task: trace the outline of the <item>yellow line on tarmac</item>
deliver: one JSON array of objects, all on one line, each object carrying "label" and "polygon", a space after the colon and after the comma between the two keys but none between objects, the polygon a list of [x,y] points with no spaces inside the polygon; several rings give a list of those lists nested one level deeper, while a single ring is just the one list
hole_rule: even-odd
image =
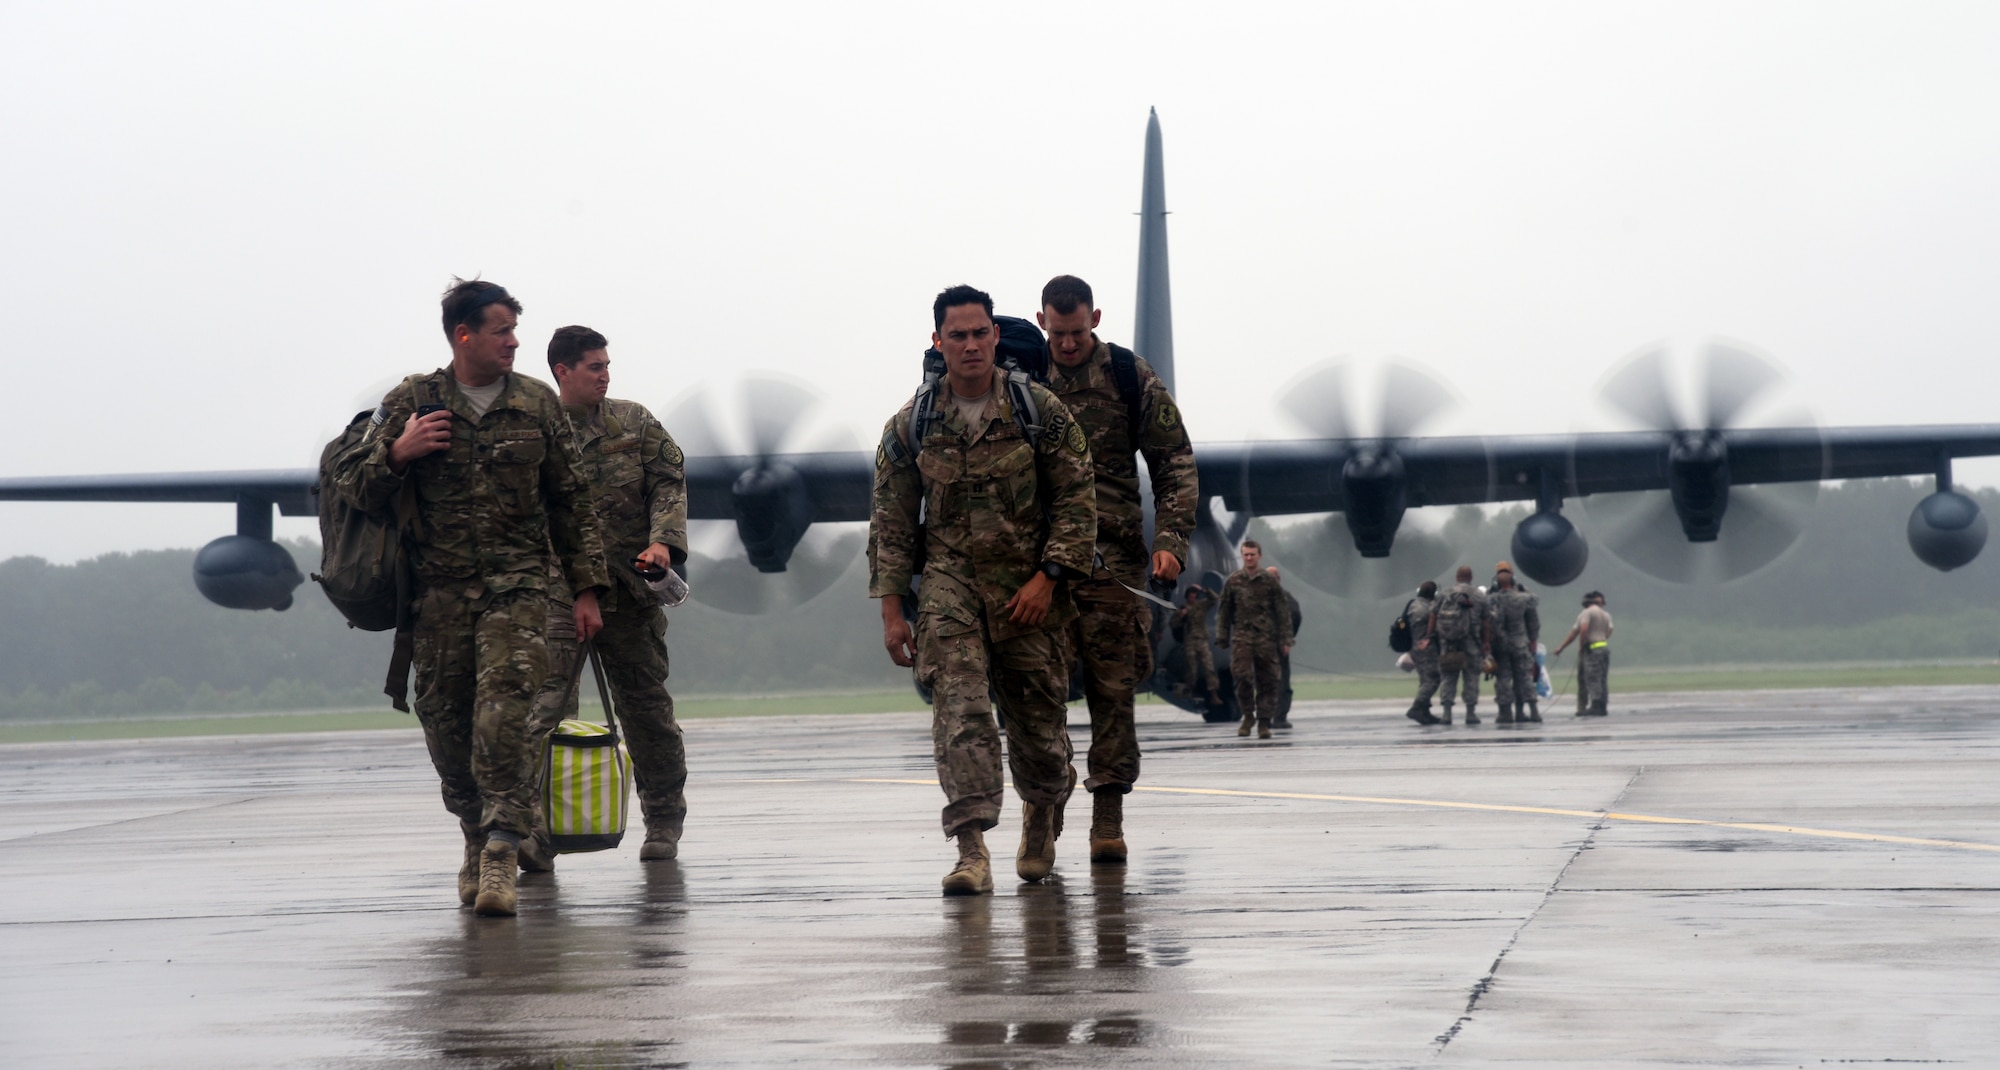
[{"label": "yellow line on tarmac", "polygon": [[[1618,812],[1388,797],[1153,786],[1137,785],[1133,791],[1183,795],[1340,802],[1547,815],[1652,824],[1697,826],[1811,837],[2000,853],[2000,845],[1982,843],[1830,830],[1777,824],[1734,822]],[[937,786],[937,780],[856,778],[848,782]]]}]

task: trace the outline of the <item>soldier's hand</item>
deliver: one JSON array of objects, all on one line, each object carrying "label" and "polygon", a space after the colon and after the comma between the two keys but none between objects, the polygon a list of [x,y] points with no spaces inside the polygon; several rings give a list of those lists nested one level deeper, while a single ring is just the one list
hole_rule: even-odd
[{"label": "soldier's hand", "polygon": [[451,414],[447,411],[438,411],[419,417],[414,416],[406,422],[402,434],[390,445],[389,458],[391,469],[400,472],[415,460],[448,447],[451,437]]},{"label": "soldier's hand", "polygon": [[672,565],[671,553],[668,547],[659,543],[653,543],[636,556],[640,559],[662,569],[670,569]]},{"label": "soldier's hand", "polygon": [[1280,649],[1281,656],[1288,657],[1292,648],[1288,645],[1286,646],[1281,646]]},{"label": "soldier's hand", "polygon": [[1429,648],[1430,644],[1430,640],[1428,637],[1418,640],[1415,646],[1415,650],[1425,650]]},{"label": "soldier's hand", "polygon": [[884,634],[884,644],[895,664],[901,667],[913,667],[915,655],[913,634],[908,621],[903,618],[901,595],[881,598],[881,606]]},{"label": "soldier's hand", "polygon": [[578,644],[587,642],[602,630],[603,621],[595,589],[584,591],[576,595],[574,602],[573,617]]},{"label": "soldier's hand", "polygon": [[1038,571],[1007,603],[1011,622],[1033,627],[1040,625],[1052,605],[1055,581]]},{"label": "soldier's hand", "polygon": [[1152,557],[1152,573],[1157,579],[1168,582],[1176,581],[1183,569],[1180,560],[1171,551],[1155,551]]}]

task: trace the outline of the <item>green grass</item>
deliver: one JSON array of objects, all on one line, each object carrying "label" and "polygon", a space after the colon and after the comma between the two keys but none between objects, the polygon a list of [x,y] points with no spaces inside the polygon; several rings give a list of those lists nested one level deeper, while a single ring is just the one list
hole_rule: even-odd
[{"label": "green grass", "polygon": [[[1701,691],[1956,685],[2000,685],[2000,662],[1933,664],[1831,664],[1820,666],[1754,666],[1707,669],[1612,671],[1613,694]],[[416,732],[415,718],[388,709],[240,715],[209,715],[0,725],[0,744],[398,728]],[[883,692],[679,699],[676,703],[677,716],[684,720],[734,717],[821,714],[921,712],[921,701],[909,689]],[[1294,679],[1298,700],[1399,700],[1412,695],[1416,681],[1411,675],[1331,676],[1301,674]],[[1570,695],[1572,663],[1565,660],[1551,677],[1564,696]],[[595,706],[586,706],[585,717],[602,719]]]}]

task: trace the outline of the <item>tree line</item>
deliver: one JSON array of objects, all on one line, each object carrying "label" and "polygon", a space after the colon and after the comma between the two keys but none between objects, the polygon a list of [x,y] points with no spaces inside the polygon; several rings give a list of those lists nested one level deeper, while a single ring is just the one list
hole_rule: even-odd
[{"label": "tree line", "polygon": [[[111,554],[66,566],[27,556],[0,561],[0,719],[387,706],[379,691],[389,655],[389,635],[354,631],[308,584],[284,613],[231,611],[207,603],[191,586],[192,549]],[[1553,644],[1574,618],[1581,591],[1603,589],[1618,622],[1617,655],[1621,667],[2000,657],[2000,551],[1949,574],[1935,573],[1911,556],[1902,536],[1909,511],[1930,488],[1927,482],[1891,479],[1824,487],[1802,538],[1771,566],[1730,584],[1678,585],[1649,578],[1595,545],[1585,574],[1566,587],[1540,589],[1544,630]],[[894,668],[880,647],[878,610],[865,594],[866,565],[858,560],[826,593],[790,611],[745,618],[691,603],[669,613],[673,689],[685,695],[892,689],[908,685],[908,671]],[[1305,583],[1353,555],[1343,520],[1333,517],[1258,523],[1252,529],[1301,602],[1305,620],[1293,658],[1300,672],[1374,673],[1390,670],[1386,628],[1410,592],[1336,598]],[[1488,511],[1466,506],[1453,513],[1429,546],[1443,580],[1462,562],[1485,583],[1526,507]],[[300,539],[286,544],[307,572],[319,561],[318,545]],[[1989,515],[2000,514],[2000,491],[1974,493]],[[1589,536],[1588,512],[1571,506],[1570,514]]]}]

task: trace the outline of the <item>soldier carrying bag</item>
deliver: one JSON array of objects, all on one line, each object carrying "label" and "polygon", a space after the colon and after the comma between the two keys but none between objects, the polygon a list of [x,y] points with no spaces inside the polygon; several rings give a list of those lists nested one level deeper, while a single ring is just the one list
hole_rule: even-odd
[{"label": "soldier carrying bag", "polygon": [[606,715],[603,725],[577,719],[563,719],[547,740],[542,763],[540,793],[551,846],[557,853],[582,853],[616,848],[622,840],[627,825],[632,768],[616,723],[612,699],[597,655],[591,642],[580,645],[564,703],[565,710],[577,693],[584,662],[589,661]]}]

